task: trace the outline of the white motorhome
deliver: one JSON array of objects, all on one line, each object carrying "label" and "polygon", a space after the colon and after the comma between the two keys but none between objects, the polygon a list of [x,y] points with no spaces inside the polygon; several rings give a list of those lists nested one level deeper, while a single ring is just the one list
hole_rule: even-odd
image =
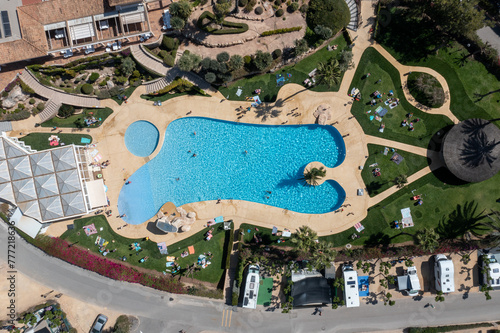
[{"label": "white motorhome", "polygon": [[258,265],[250,265],[247,276],[244,294],[242,307],[247,308],[256,309],[259,288],[260,282],[260,274],[259,276],[260,269]]},{"label": "white motorhome", "polygon": [[419,292],[421,289],[416,267],[412,266],[411,268],[410,266],[404,276],[398,276],[398,289],[401,291],[406,290],[409,296],[416,296],[420,293]]},{"label": "white motorhome", "polygon": [[344,294],[345,302],[346,307],[359,307],[360,304],[359,295],[358,277],[357,272],[353,269],[352,265],[343,265],[344,290]]},{"label": "white motorhome", "polygon": [[[500,264],[497,260],[494,255],[490,254],[485,255],[489,261],[488,270],[489,276],[489,280],[488,278],[488,274],[485,273],[483,276],[484,278],[484,282],[494,289],[500,289]],[[484,268],[484,260],[482,264]]]},{"label": "white motorhome", "polygon": [[434,265],[435,283],[435,287],[437,291],[441,291],[444,293],[450,293],[455,291],[454,274],[454,269],[453,260],[449,259],[443,254],[438,254],[434,256],[435,261]]}]

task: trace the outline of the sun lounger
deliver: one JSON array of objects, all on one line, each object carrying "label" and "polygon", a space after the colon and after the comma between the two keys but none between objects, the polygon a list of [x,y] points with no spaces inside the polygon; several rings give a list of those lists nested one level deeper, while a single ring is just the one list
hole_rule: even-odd
[{"label": "sun lounger", "polygon": [[167,256],[166,259],[169,263],[170,260],[171,262],[175,261],[176,257],[174,256]]},{"label": "sun lounger", "polygon": [[215,218],[214,219],[215,223],[220,223],[224,221],[224,220],[223,216],[219,216]]},{"label": "sun lounger", "polygon": [[354,226],[357,232],[360,232],[364,230],[366,228],[360,223],[356,223]]},{"label": "sun lounger", "polygon": [[173,267],[175,263],[172,261],[166,263],[166,267]]},{"label": "sun lounger", "polygon": [[189,246],[188,248],[189,254],[194,254],[195,252],[194,246]]},{"label": "sun lounger", "polygon": [[101,240],[101,236],[97,236],[96,240],[95,241],[96,246],[100,241]]},{"label": "sun lounger", "polygon": [[375,110],[375,113],[379,113],[383,108],[382,106],[378,106]]}]

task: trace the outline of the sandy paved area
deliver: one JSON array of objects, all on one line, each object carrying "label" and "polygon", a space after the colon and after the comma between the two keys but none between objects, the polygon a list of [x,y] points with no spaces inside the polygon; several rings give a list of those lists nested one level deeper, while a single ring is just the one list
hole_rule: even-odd
[{"label": "sandy paved area", "polygon": [[[58,299],[53,296],[60,292],[56,290],[46,298],[42,298],[41,295],[46,294],[52,290],[40,284],[34,279],[22,274],[18,273],[17,278],[16,290],[17,294],[15,299],[18,314],[23,312],[34,306],[44,303],[49,300],[54,300],[61,304],[61,308],[67,315],[70,324],[80,332],[88,332],[97,315],[101,313],[108,317],[108,323],[105,327],[109,327],[115,323],[117,317],[122,314],[94,305],[91,301],[92,297],[96,297],[96,295],[89,295],[88,300],[79,300],[63,295]],[[9,285],[3,274],[0,280],[0,305],[8,304],[7,293]],[[0,266],[0,271],[4,273],[7,269],[7,265],[1,261]],[[4,310],[0,315],[0,320],[6,319]]]}]

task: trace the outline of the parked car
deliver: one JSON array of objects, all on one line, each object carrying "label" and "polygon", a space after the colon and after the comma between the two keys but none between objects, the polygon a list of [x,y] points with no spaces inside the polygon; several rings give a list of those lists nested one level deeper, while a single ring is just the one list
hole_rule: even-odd
[{"label": "parked car", "polygon": [[445,293],[455,292],[454,276],[454,269],[453,260],[449,259],[443,254],[438,254],[434,256],[435,261],[434,265],[435,283],[435,287],[437,291],[441,291]]},{"label": "parked car", "polygon": [[413,267],[409,267],[403,276],[398,276],[397,280],[398,282],[398,290],[402,291],[406,291],[407,295],[413,297],[418,296],[420,289],[421,291],[420,282],[417,274],[417,270],[415,266],[411,266]]},{"label": "parked car", "polygon": [[487,266],[484,260],[481,261],[481,266],[484,271],[483,276],[483,283],[486,284],[495,289],[500,289],[500,264],[497,260],[494,255],[490,254],[486,254],[486,259],[490,262]]},{"label": "parked car", "polygon": [[105,315],[101,314],[99,314],[94,322],[94,323],[89,333],[101,333],[104,327],[108,320],[108,319]]}]

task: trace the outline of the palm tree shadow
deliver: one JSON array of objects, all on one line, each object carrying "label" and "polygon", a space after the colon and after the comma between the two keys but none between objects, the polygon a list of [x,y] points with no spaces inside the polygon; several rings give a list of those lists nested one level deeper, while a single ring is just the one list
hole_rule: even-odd
[{"label": "palm tree shadow", "polygon": [[302,185],[306,185],[305,181],[302,180],[304,174],[305,166],[302,166],[295,174],[291,173],[288,173],[286,177],[287,178],[282,178],[280,182],[277,185],[278,188],[291,187],[297,187]]},{"label": "palm tree shadow", "polygon": [[462,205],[458,204],[455,210],[448,215],[443,217],[440,221],[436,231],[442,239],[455,239],[459,237],[463,237],[468,232],[476,236],[480,236],[482,232],[489,229],[480,222],[488,216],[483,211],[478,212],[478,203],[472,201],[470,202],[466,202]]}]

